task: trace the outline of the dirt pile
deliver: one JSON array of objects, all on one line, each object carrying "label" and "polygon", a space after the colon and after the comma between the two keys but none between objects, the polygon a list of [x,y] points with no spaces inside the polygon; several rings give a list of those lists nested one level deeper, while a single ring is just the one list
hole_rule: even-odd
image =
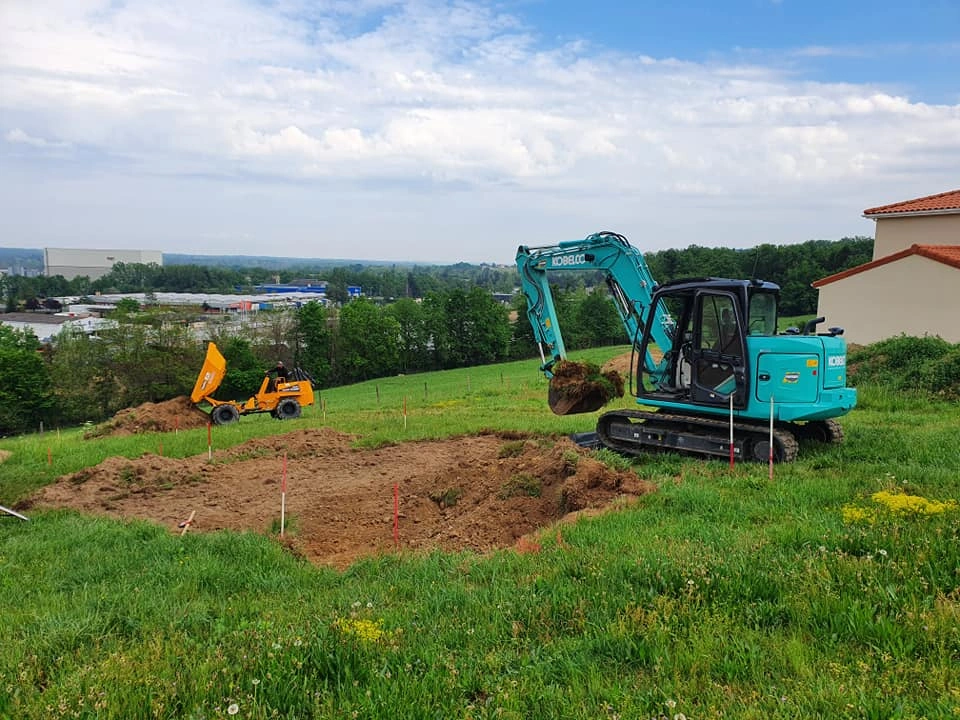
[{"label": "dirt pile", "polygon": [[412,442],[372,449],[353,449],[351,437],[323,427],[258,439],[215,454],[176,459],[147,454],[137,459],[109,458],[99,465],[65,477],[40,491],[31,502],[38,507],[65,506],[96,514],[156,521],[176,531],[177,525],[195,512],[191,532],[228,528],[268,533],[279,523],[281,482],[286,455],[288,545],[313,561],[343,567],[361,556],[393,551],[393,509],[395,485],[399,492],[399,545],[402,550],[488,550],[505,547],[531,548],[529,534],[576,511],[605,508],[615,499],[635,497],[655,489],[632,472],[612,470],[569,441],[491,434],[436,441]]},{"label": "dirt pile", "polygon": [[181,396],[164,402],[156,403],[149,402],[133,408],[128,408],[120,411],[111,419],[84,432],[84,437],[88,439],[109,436],[129,435],[150,432],[172,432],[179,429],[187,429],[205,427],[209,421],[209,416],[194,405],[187,396]]}]

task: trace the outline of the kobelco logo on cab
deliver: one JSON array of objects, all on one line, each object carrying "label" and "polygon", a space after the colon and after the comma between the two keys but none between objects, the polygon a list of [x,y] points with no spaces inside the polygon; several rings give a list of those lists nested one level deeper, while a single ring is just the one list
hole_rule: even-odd
[{"label": "kobelco logo on cab", "polygon": [[828,356],[828,367],[845,367],[846,361],[846,356]]},{"label": "kobelco logo on cab", "polygon": [[561,266],[566,266],[584,264],[586,261],[585,254],[579,254],[575,255],[554,257],[551,265],[554,267]]}]

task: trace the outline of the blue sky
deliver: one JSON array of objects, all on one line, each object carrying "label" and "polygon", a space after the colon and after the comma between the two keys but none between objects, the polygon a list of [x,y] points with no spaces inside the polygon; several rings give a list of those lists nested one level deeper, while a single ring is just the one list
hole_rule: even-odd
[{"label": "blue sky", "polygon": [[432,262],[511,262],[518,244],[550,244],[604,229],[621,231],[643,250],[704,244],[738,247],[873,234],[873,224],[860,216],[865,208],[960,187],[960,83],[960,3],[922,0],[914,3],[743,0],[664,3],[440,0],[207,0],[11,0],[0,4],[0,245],[23,247],[139,248],[207,254],[259,254]]}]

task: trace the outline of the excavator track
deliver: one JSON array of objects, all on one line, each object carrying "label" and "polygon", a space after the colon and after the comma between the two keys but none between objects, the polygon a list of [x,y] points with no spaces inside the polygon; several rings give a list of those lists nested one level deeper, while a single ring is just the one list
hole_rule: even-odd
[{"label": "excavator track", "polygon": [[800,425],[792,425],[796,436],[802,440],[812,440],[827,444],[839,444],[843,442],[844,436],[842,427],[838,421],[834,419],[829,419],[820,421],[810,421]]},{"label": "excavator track", "polygon": [[[599,418],[597,432],[602,446],[624,454],[638,455],[657,448],[704,456],[730,457],[729,424],[727,420],[701,416],[648,411],[619,410],[606,413]],[[735,422],[733,447],[735,459],[765,462],[770,458],[770,437],[769,426],[758,423]],[[775,425],[773,433],[773,455],[775,463],[791,462],[797,458],[799,446],[792,428]]]}]

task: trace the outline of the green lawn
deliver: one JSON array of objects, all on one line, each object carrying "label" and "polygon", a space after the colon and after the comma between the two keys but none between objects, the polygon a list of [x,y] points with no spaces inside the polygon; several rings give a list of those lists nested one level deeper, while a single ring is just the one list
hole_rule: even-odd
[{"label": "green lawn", "polygon": [[[666,455],[639,458],[632,467],[660,489],[626,508],[543,536],[541,552],[383,557],[365,560],[340,573],[298,561],[271,539],[250,533],[175,536],[157,526],[89,518],[68,512],[31,513],[30,523],[0,519],[0,718],[186,718],[653,718],[945,718],[960,715],[960,408],[865,386],[859,408],[843,420],[848,442],[838,448],[803,444],[798,462],[778,468],[772,483],[764,465],[728,465]],[[594,415],[558,418],[548,411],[537,360],[496,366],[388,379],[325,391],[301,420],[280,423],[260,415],[212,432],[216,448],[261,435],[323,424],[361,436],[366,446],[491,428],[561,433],[590,429]],[[135,456],[148,451],[180,456],[207,452],[207,430],[84,442],[75,430],[0,441],[11,455],[0,467],[0,504],[9,505],[56,477],[115,454]],[[616,349],[578,355],[598,362]]]}]

